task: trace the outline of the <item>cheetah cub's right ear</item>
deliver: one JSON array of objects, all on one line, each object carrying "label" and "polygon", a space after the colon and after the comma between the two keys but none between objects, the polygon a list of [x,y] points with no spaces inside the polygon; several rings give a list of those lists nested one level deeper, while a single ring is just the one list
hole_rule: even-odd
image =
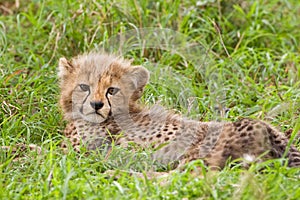
[{"label": "cheetah cub's right ear", "polygon": [[63,78],[69,75],[74,73],[75,69],[75,68],[70,61],[69,61],[65,58],[63,57],[59,59],[59,68],[58,66],[59,70],[58,75],[60,78]]}]

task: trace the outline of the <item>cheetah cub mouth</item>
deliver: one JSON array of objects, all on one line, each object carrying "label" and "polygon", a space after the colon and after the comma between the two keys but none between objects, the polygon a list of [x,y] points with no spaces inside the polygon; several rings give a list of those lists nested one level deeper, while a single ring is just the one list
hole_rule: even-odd
[{"label": "cheetah cub mouth", "polygon": [[144,87],[148,81],[149,77],[149,72],[141,66],[132,66],[129,61],[110,55],[94,53],[86,55],[81,55],[70,60],[62,57],[59,61],[59,68],[60,86],[62,91],[60,103],[67,120],[82,119],[94,123],[101,123],[112,117],[116,116],[121,113],[129,113],[131,105],[142,95]]}]

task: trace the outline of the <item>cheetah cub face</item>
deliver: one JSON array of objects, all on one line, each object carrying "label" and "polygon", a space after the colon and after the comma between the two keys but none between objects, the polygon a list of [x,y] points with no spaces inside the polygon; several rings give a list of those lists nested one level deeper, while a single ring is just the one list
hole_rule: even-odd
[{"label": "cheetah cub face", "polygon": [[59,61],[59,75],[61,92],[60,103],[67,120],[82,119],[94,123],[100,123],[111,117],[129,112],[132,104],[141,97],[144,87],[148,81],[149,77],[148,71],[144,68],[140,66],[131,66],[130,62],[126,60],[110,55],[91,53],[89,54],[79,56],[69,61],[65,58],[61,58]]}]

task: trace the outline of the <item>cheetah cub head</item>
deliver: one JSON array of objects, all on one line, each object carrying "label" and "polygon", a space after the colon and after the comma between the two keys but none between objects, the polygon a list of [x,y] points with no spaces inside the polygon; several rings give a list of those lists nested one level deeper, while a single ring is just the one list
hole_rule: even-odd
[{"label": "cheetah cub head", "polygon": [[123,113],[130,113],[134,106],[136,101],[141,97],[144,87],[147,83],[149,78],[149,73],[144,67],[138,66],[132,66],[129,61],[111,55],[96,53],[91,53],[89,54],[81,55],[69,60],[65,58],[60,58],[59,63],[59,71],[58,75],[60,80],[60,87],[61,91],[60,98],[60,103],[64,112],[64,116],[67,120],[82,119],[94,123],[100,123],[113,116],[119,115]]}]

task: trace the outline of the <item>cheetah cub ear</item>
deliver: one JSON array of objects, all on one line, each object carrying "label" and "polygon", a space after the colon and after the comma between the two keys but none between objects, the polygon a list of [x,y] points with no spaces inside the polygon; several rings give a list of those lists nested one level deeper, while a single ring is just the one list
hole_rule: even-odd
[{"label": "cheetah cub ear", "polygon": [[71,74],[74,72],[75,68],[70,61],[69,61],[65,58],[63,57],[59,59],[58,74],[59,77],[62,78]]},{"label": "cheetah cub ear", "polygon": [[132,96],[132,100],[136,100],[140,98],[142,96],[143,90],[143,89],[148,82],[149,78],[149,74],[148,70],[141,66],[134,66],[130,68],[129,67],[129,71],[127,74],[127,78],[132,81],[133,84],[130,84],[132,88],[130,88],[134,91]]}]

